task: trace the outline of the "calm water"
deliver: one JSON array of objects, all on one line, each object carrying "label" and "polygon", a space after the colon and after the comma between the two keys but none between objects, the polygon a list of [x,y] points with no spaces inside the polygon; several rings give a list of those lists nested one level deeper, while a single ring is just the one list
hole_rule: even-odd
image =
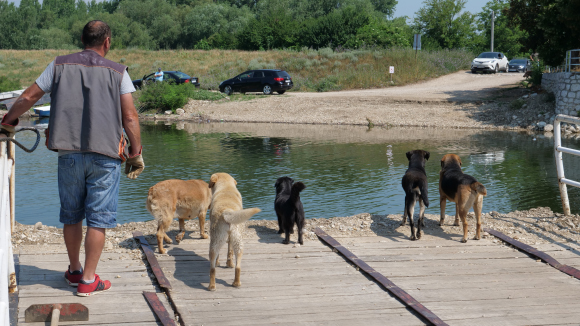
[{"label": "calm water", "polygon": [[[143,221],[152,219],[144,205],[149,186],[166,179],[191,179],[198,178],[208,181],[213,172],[228,172],[236,178],[246,207],[258,207],[263,210],[254,219],[276,219],[273,209],[275,179],[281,176],[289,176],[308,185],[301,195],[307,218],[346,216],[364,212],[376,214],[402,214],[404,197],[400,182],[408,164],[405,153],[413,149],[423,149],[432,152],[426,167],[429,180],[429,196],[431,205],[425,212],[438,215],[438,184],[439,160],[446,153],[455,153],[461,156],[465,172],[474,176],[487,187],[488,193],[483,205],[484,212],[494,211],[507,212],[546,206],[557,212],[562,212],[555,170],[552,139],[518,133],[463,130],[401,129],[393,128],[368,130],[362,127],[338,126],[314,126],[271,124],[164,124],[142,124],[143,151],[146,169],[136,181],[122,177],[118,222]],[[29,155],[17,148],[16,185],[16,218],[19,223],[33,224],[39,221],[46,225],[58,225],[59,203],[57,185],[57,154],[46,149],[43,138],[38,150]],[[567,177],[580,181],[580,159],[564,154]],[[573,213],[580,213],[580,190],[569,186],[569,195]],[[33,135],[21,133],[17,137],[23,142],[32,143]],[[565,146],[580,148],[580,140],[566,140]],[[447,204],[447,214],[454,215],[454,204]]]}]

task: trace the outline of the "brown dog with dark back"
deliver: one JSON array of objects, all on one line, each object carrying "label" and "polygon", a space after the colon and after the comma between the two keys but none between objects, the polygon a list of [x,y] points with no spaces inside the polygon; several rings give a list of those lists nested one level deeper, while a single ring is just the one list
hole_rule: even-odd
[{"label": "brown dog with dark back", "polygon": [[468,229],[467,214],[470,208],[473,207],[477,222],[476,235],[474,239],[478,240],[481,239],[481,224],[482,226],[481,216],[483,197],[487,195],[486,187],[471,176],[463,173],[461,167],[462,163],[460,157],[454,154],[445,154],[441,160],[441,166],[439,186],[440,200],[440,226],[444,225],[446,200],[456,203],[456,212],[454,225],[458,227],[460,218],[463,225],[463,237],[461,242],[467,242]]},{"label": "brown dog with dark back", "polygon": [[180,232],[176,237],[176,242],[180,243],[185,233],[185,227],[184,220],[199,217],[200,234],[201,238],[205,239],[209,238],[205,232],[205,221],[207,210],[209,209],[212,197],[211,190],[206,182],[202,180],[184,180],[172,179],[159,182],[150,188],[146,203],[146,208],[154,217],[158,222],[157,237],[159,252],[164,255],[166,251],[163,247],[163,242],[172,243],[172,240],[168,237],[166,233],[174,218],[178,218]]}]

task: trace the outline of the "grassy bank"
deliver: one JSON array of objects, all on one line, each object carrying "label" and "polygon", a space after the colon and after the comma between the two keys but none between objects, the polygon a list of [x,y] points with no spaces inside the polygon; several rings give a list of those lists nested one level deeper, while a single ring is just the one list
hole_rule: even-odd
[{"label": "grassy bank", "polygon": [[[129,73],[133,79],[138,79],[160,67],[165,70],[180,70],[186,73],[200,78],[201,87],[205,89],[216,89],[221,81],[232,77],[248,69],[271,68],[285,69],[292,76],[295,86],[294,91],[323,91],[386,87],[390,85],[389,66],[395,66],[395,72],[392,77],[394,85],[404,85],[469,68],[473,53],[458,50],[418,51],[417,60],[413,50],[400,48],[363,50],[336,52],[328,48],[318,50],[305,49],[301,51],[278,50],[249,52],[232,50],[183,50],[149,51],[132,49],[111,51],[106,58],[129,66]],[[0,74],[18,82],[23,87],[30,85],[40,74],[54,57],[74,52],[65,50],[39,50],[35,51],[13,50],[0,50]]]}]

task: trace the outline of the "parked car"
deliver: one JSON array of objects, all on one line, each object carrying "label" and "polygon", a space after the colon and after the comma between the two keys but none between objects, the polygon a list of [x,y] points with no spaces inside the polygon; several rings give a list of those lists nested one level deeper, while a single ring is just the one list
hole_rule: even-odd
[{"label": "parked car", "polygon": [[498,73],[496,72],[502,71],[507,72],[509,64],[507,57],[503,53],[499,52],[483,52],[476,58],[472,61],[471,66],[471,72],[474,73],[480,71]]},{"label": "parked car", "polygon": [[[163,71],[164,75],[163,76],[163,82],[174,82],[175,84],[192,83],[195,87],[199,88],[200,86],[199,82],[199,78],[190,76],[180,71]],[[132,82],[135,88],[138,89],[142,87],[143,83],[147,84],[155,81],[154,73],[143,76],[142,79],[133,80]]]},{"label": "parked car", "polygon": [[526,72],[531,70],[531,63],[529,59],[513,59],[509,62],[509,66],[508,71],[511,72]]},{"label": "parked car", "polygon": [[250,70],[230,79],[224,81],[220,83],[219,88],[220,91],[228,95],[232,94],[234,92],[239,92],[243,93],[250,92],[263,92],[263,94],[268,95],[272,94],[272,92],[276,92],[279,94],[284,94],[285,92],[293,87],[292,79],[286,71],[275,69],[262,69],[258,70]]}]

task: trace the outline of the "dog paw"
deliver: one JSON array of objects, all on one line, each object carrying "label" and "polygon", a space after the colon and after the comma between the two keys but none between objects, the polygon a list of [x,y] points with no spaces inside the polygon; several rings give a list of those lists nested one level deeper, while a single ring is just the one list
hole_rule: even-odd
[{"label": "dog paw", "polygon": [[300,245],[303,245],[303,241],[301,239],[299,242]]},{"label": "dog paw", "polygon": [[281,230],[278,230],[277,234],[281,234],[284,233],[284,230],[280,229]]},{"label": "dog paw", "polygon": [[166,254],[167,251],[165,249],[161,248],[159,248],[159,254]]},{"label": "dog paw", "polygon": [[410,237],[410,240],[413,241],[417,240],[417,239],[414,235]]},{"label": "dog paw", "polygon": [[241,282],[234,282],[233,281],[232,286],[237,288],[241,287]]},{"label": "dog paw", "polygon": [[481,236],[476,236],[472,239],[475,240],[481,240]]},{"label": "dog paw", "polygon": [[234,268],[235,267],[233,262],[232,260],[228,260],[226,263],[226,267],[230,268]]},{"label": "dog paw", "polygon": [[421,233],[418,233],[416,237],[418,241],[420,238],[421,240]]},{"label": "dog paw", "polygon": [[182,240],[182,238],[177,238],[176,236],[175,242],[176,240],[176,244],[180,244],[180,243]]},{"label": "dog paw", "polygon": [[210,291],[215,291],[216,289],[215,283],[214,285],[212,285],[210,284],[207,289]]},{"label": "dog paw", "polygon": [[203,239],[207,239],[210,237],[206,234],[201,234],[201,238]]},{"label": "dog paw", "polygon": [[401,221],[400,226],[405,226],[406,224],[406,222],[402,222]]},{"label": "dog paw", "polygon": [[289,240],[283,240],[282,243],[285,244],[289,244]]},{"label": "dog paw", "polygon": [[463,239],[462,238],[461,243],[466,243],[467,241],[467,239]]},{"label": "dog paw", "polygon": [[165,243],[170,244],[174,243],[173,242],[171,239],[167,238],[166,240],[165,238]]}]

